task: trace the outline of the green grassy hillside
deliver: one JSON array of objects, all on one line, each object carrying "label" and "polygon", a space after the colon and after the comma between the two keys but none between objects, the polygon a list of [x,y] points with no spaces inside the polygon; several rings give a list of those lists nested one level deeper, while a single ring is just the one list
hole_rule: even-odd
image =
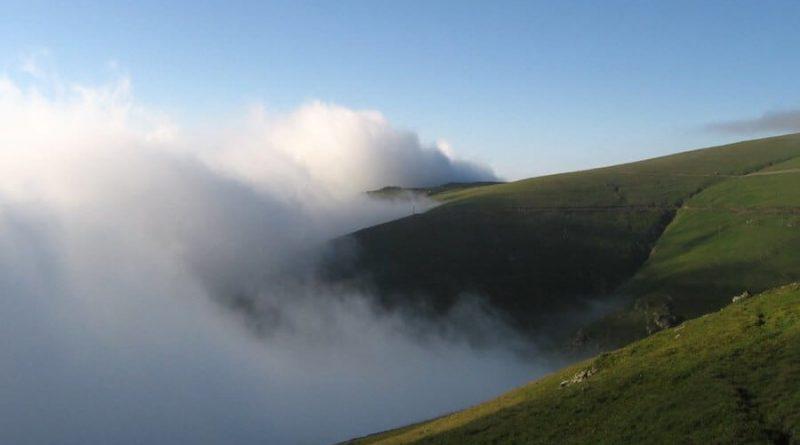
[{"label": "green grassy hillside", "polygon": [[580,444],[710,444],[765,443],[786,444],[800,443],[800,286],[795,284],[732,304],[720,311],[666,330],[616,351],[602,354],[559,371],[486,403],[430,421],[352,441],[353,444]]},{"label": "green grassy hillside", "polygon": [[[444,190],[432,195],[444,204],[428,212],[359,231],[338,244],[351,247],[353,240],[358,249],[354,262],[334,261],[329,274],[339,279],[367,280],[386,306],[422,305],[442,314],[465,291],[481,295],[519,326],[529,332],[553,331],[553,325],[567,333],[587,321],[573,314],[610,295],[621,294],[633,301],[646,297],[638,306],[609,319],[601,330],[608,339],[609,328],[619,327],[629,335],[643,333],[653,311],[661,305],[690,317],[717,307],[734,292],[745,288],[760,289],[798,277],[800,258],[776,253],[776,248],[794,246],[798,239],[791,217],[781,209],[792,206],[800,175],[782,174],[745,176],[752,173],[796,169],[800,152],[800,135],[790,135],[692,151],[630,164],[479,187]],[[716,283],[707,295],[699,286],[709,280]],[[676,287],[665,288],[663,283],[668,280]]]},{"label": "green grassy hillside", "polygon": [[692,318],[721,307],[734,295],[746,291],[755,292],[800,279],[800,172],[794,165],[800,165],[797,158],[753,174],[729,179],[708,188],[687,201],[657,243],[648,262],[617,292],[632,297],[632,306],[604,320],[598,326],[604,330],[605,343],[615,344],[643,336],[658,312],[670,312],[682,318]]}]

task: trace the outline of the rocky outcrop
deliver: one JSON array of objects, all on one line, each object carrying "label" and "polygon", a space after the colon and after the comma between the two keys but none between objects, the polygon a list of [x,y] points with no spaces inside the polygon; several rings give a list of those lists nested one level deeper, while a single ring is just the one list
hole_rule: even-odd
[{"label": "rocky outcrop", "polygon": [[752,295],[748,292],[750,291],[745,290],[744,292],[740,294],[733,297],[732,300],[733,303],[747,299],[751,297]]},{"label": "rocky outcrop", "polygon": [[597,369],[593,367],[590,367],[579,372],[574,375],[571,379],[562,381],[560,385],[561,388],[574,384],[582,383],[584,382],[593,375],[597,373]]}]

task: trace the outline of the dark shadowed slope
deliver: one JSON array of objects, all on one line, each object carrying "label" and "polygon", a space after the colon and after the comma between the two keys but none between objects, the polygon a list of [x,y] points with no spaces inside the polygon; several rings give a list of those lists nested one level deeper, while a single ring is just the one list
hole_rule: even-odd
[{"label": "dark shadowed slope", "polygon": [[[609,295],[637,273],[675,214],[694,196],[719,183],[719,187],[742,176],[800,157],[800,135],[790,135],[692,151],[640,162],[580,172],[541,177],[503,184],[447,191],[433,195],[444,204],[428,212],[359,231],[348,239],[358,247],[354,262],[337,261],[331,273],[339,279],[368,279],[385,305],[393,307],[419,303],[438,313],[445,312],[462,293],[477,293],[528,332],[541,332],[543,327],[558,326],[563,333],[570,332],[586,321],[572,315]],[[689,316],[719,305],[720,298],[698,301],[697,311],[685,311]],[[636,281],[635,292],[648,292],[649,274]],[[719,287],[724,295],[739,287],[739,282]],[[765,279],[759,283],[774,284],[774,280]],[[340,239],[339,247],[350,243]],[[571,314],[566,324],[563,314]]]}]

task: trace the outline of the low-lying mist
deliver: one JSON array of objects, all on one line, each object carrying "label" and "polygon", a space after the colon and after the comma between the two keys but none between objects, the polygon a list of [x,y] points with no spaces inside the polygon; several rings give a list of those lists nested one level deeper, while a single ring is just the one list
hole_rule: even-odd
[{"label": "low-lying mist", "polygon": [[[368,225],[408,215],[408,203],[369,200],[363,192],[387,185],[424,186],[447,182],[496,179],[489,167],[455,159],[438,145],[422,145],[414,133],[393,128],[381,114],[314,102],[288,114],[272,115],[259,108],[216,128],[196,131],[178,126],[163,114],[137,105],[125,80],[98,87],[63,86],[55,88],[7,79],[0,79],[0,341],[0,442],[17,444],[154,443],[326,443],[426,418],[488,398],[549,368],[546,362],[521,358],[516,349],[531,348],[480,305],[466,301],[438,326],[375,310],[367,297],[353,290],[327,287],[313,277],[317,251],[327,240]],[[471,325],[498,340],[474,349],[448,326]]]}]

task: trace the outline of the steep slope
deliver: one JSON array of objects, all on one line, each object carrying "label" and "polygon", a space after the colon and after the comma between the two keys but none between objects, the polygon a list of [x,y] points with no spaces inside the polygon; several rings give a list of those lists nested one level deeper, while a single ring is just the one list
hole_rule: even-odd
[{"label": "steep slope", "polygon": [[[358,250],[352,262],[334,261],[330,273],[338,279],[367,279],[386,306],[423,305],[438,313],[445,312],[463,292],[481,295],[525,331],[538,332],[556,326],[567,333],[586,321],[573,315],[614,292],[641,268],[666,226],[689,198],[714,185],[800,157],[800,135],[788,135],[693,151],[614,167],[535,178],[511,183],[447,191],[433,195],[445,203],[429,212],[359,231],[339,244],[343,252],[354,243]],[[715,299],[694,314],[715,306]]]},{"label": "steep slope", "polygon": [[486,403],[427,422],[355,440],[351,444],[464,444],[491,443],[516,444],[679,443],[767,443],[786,444],[800,441],[800,319],[800,285],[794,284],[732,304],[720,311],[666,330],[614,352],[606,353],[564,369]]},{"label": "steep slope", "polygon": [[654,317],[668,313],[680,318],[692,318],[721,307],[734,295],[746,291],[755,292],[800,279],[800,174],[798,158],[749,175],[730,179],[710,187],[687,201],[657,243],[649,260],[618,293],[632,297],[633,305],[599,323],[604,333],[594,332],[608,344],[615,344],[643,336],[648,328],[652,329]]}]

